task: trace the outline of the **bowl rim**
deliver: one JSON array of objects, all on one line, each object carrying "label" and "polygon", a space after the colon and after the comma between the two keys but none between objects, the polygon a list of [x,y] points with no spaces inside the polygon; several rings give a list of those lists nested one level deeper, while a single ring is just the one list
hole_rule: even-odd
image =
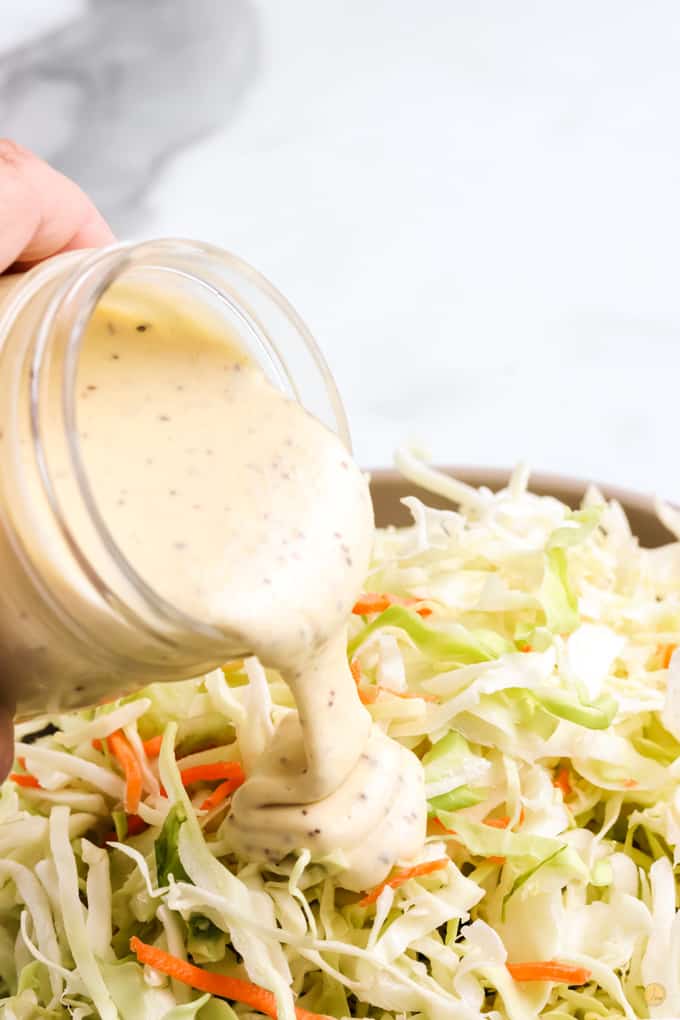
[{"label": "bowl rim", "polygon": [[[643,545],[656,546],[675,541],[675,537],[657,517],[654,494],[592,479],[580,478],[566,474],[532,470],[529,480],[529,489],[543,495],[550,495],[572,506],[578,506],[589,486],[595,486],[609,500],[617,500],[626,512],[633,531]],[[392,522],[387,519],[399,504],[399,492],[415,494],[436,506],[455,506],[452,502],[437,496],[411,483],[395,468],[379,467],[368,471],[376,512],[376,521],[380,526]],[[511,477],[513,469],[495,466],[475,465],[434,465],[435,469],[475,487],[485,486],[494,491],[504,488]],[[397,516],[403,518],[402,514],[396,509]]]}]

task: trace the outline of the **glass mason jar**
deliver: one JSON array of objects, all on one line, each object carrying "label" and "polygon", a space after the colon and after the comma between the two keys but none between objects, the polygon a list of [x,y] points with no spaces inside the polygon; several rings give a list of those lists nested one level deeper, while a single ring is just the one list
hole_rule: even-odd
[{"label": "glass mason jar", "polygon": [[75,384],[80,345],[88,322],[102,296],[118,285],[155,293],[155,298],[217,316],[272,383],[337,433],[349,448],[348,428],[340,399],[326,363],[307,328],[281,294],[250,266],[227,252],[199,242],[169,239],[59,255],[23,274],[0,279],[0,695],[23,717],[89,705],[157,680],[176,680],[198,675],[248,651],[228,647],[223,633],[186,615],[145,583],[114,541],[101,513],[85,467],[78,435]]}]

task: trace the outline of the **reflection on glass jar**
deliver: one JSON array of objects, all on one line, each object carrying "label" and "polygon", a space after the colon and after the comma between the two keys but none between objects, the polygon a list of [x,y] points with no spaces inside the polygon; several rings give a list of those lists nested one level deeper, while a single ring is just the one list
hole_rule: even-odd
[{"label": "reflection on glass jar", "polygon": [[304,407],[348,443],[346,423],[334,384],[311,336],[287,302],[254,270],[229,254],[198,243],[172,240],[59,256],[22,277],[6,278],[0,324],[0,569],[0,681],[21,716],[89,704],[156,679],[180,679],[212,668],[231,656],[247,652],[208,609],[208,595],[228,568],[229,542],[214,552],[215,522],[238,543],[240,522],[230,519],[230,494],[237,481],[222,470],[231,444],[256,443],[245,425],[255,374]]}]

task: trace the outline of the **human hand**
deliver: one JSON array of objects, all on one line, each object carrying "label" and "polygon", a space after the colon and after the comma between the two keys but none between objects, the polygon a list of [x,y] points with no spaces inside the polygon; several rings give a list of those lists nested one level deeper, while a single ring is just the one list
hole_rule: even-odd
[{"label": "human hand", "polygon": [[[0,139],[0,273],[9,268],[26,269],[38,262],[61,252],[81,248],[100,247],[113,241],[115,237],[99,212],[77,185],[24,148],[8,140]],[[12,708],[0,705],[0,782],[11,769],[13,754]]]},{"label": "human hand", "polygon": [[99,247],[114,241],[114,235],[97,209],[76,184],[30,152],[12,141],[0,138],[0,273],[10,267],[25,268],[60,252],[82,248]]}]

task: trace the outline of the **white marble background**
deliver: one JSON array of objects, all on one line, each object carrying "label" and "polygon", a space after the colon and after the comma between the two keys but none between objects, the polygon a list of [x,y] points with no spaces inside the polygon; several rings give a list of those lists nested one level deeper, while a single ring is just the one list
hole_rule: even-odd
[{"label": "white marble background", "polygon": [[678,374],[680,367],[678,260],[680,229],[680,10],[674,0],[326,0],[51,0],[15,5],[3,0],[0,22],[0,131],[36,149],[88,188],[122,236],[183,234],[221,243],[254,263],[288,295],[322,344],[345,399],[358,456],[365,466],[389,462],[394,444],[420,436],[441,462],[508,464],[522,457],[545,469],[612,481],[680,498]]}]

